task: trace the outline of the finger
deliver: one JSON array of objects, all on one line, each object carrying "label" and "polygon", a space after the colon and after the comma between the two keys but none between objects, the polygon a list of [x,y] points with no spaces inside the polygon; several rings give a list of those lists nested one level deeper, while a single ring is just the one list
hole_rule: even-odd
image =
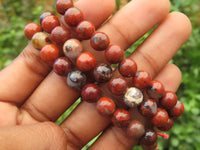
[{"label": "finger", "polygon": [[63,131],[60,127],[52,123],[40,123],[38,124],[21,126],[7,127],[0,128],[1,141],[0,144],[1,149],[6,150],[37,150],[56,150],[66,150],[67,144],[67,140],[66,136]]},{"label": "finger", "polygon": [[[40,53],[29,44],[17,58],[12,62],[13,63],[0,72],[0,100],[2,101],[13,102],[19,104],[23,103],[26,99],[47,75],[51,69],[47,64],[42,61],[40,57]],[[83,11],[86,20],[88,19],[93,22],[96,26],[98,26],[103,22],[110,16],[114,9],[115,5],[114,0],[108,0],[110,1],[104,0],[80,0],[74,5],[79,8]],[[85,5],[88,4],[90,5]]]}]

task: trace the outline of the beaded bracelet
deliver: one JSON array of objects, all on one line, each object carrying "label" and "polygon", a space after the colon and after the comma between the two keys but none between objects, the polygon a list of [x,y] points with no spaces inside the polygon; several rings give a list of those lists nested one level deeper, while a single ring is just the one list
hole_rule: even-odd
[{"label": "beaded bracelet", "polygon": [[[29,23],[24,30],[25,36],[31,41],[34,48],[40,50],[41,58],[44,61],[53,65],[54,72],[61,76],[67,76],[66,82],[70,87],[81,91],[81,96],[82,100],[91,103],[97,102],[96,106],[99,113],[102,115],[112,116],[112,121],[115,126],[127,129],[127,134],[134,139],[139,139],[139,144],[146,150],[154,150],[157,146],[157,135],[163,136],[165,139],[169,137],[165,134],[158,133],[157,131],[167,131],[171,129],[173,125],[173,121],[179,118],[179,117],[184,111],[184,107],[182,103],[178,101],[175,93],[170,91],[165,91],[161,82],[152,79],[150,74],[148,72],[141,70],[138,71],[136,62],[132,59],[128,58],[124,58],[124,50],[119,45],[111,44],[108,36],[102,32],[95,32],[95,26],[90,22],[85,20],[82,12],[77,8],[73,6],[72,0],[57,0],[56,5],[57,12],[64,16],[64,21],[70,27],[68,28],[62,26],[58,18],[50,12],[44,12],[40,17],[40,25],[33,23]],[[96,59],[90,52],[83,52],[83,48],[81,44],[80,40],[90,40],[90,44],[93,49],[97,51],[104,51],[106,59],[110,65],[105,63],[97,64]],[[148,130],[140,121],[131,120],[131,109],[139,109],[137,110],[152,123]],[[112,98],[108,97],[103,97],[101,90],[99,87],[100,84],[106,84],[111,94],[117,96],[120,102],[114,102]],[[113,77],[113,70],[111,66],[113,64],[118,64],[118,70],[121,76]],[[131,86],[127,83],[126,78],[128,78],[131,82]],[[127,105],[125,107],[119,104],[121,103]],[[64,54],[65,56],[59,57]]]}]

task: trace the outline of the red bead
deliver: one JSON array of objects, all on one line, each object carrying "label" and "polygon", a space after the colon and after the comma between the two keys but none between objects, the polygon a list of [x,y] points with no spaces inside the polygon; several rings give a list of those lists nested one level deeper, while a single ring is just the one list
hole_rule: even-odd
[{"label": "red bead", "polygon": [[72,63],[68,58],[64,57],[61,57],[57,59],[56,60],[54,63],[53,68],[54,72],[61,76],[64,76],[72,70]]},{"label": "red bead", "polygon": [[141,145],[143,149],[144,150],[153,150],[158,149],[157,146],[158,146],[156,141],[154,144],[150,145]]},{"label": "red bead", "polygon": [[63,15],[64,15],[65,11],[71,7],[73,6],[73,4],[72,0],[57,0],[56,4],[56,8],[57,12]]},{"label": "red bead", "polygon": [[90,39],[92,35],[95,31],[95,27],[91,22],[87,21],[84,21],[80,22],[76,28],[76,32],[79,39],[83,40]]},{"label": "red bead", "polygon": [[84,86],[81,92],[81,97],[83,101],[88,101],[86,102],[92,103],[96,102],[100,99],[101,95],[101,92],[98,86],[94,84],[88,84]]},{"label": "red bead", "polygon": [[83,14],[78,8],[72,7],[70,8],[65,12],[64,17],[65,22],[70,26],[77,26],[82,20],[83,22],[84,16],[83,18]]},{"label": "red bead", "polygon": [[140,140],[140,144],[143,145],[147,146],[152,145],[157,142],[157,135],[155,131],[151,129],[147,129],[145,132],[145,133],[141,139]]},{"label": "red bead", "polygon": [[169,115],[171,116],[175,119],[176,119],[181,115],[182,115],[184,111],[184,107],[183,103],[182,103],[179,101],[177,101],[176,105],[171,109],[169,111]]},{"label": "red bead", "polygon": [[118,45],[113,45],[115,44],[111,45],[105,50],[105,57],[108,62],[112,64],[116,64],[121,62],[123,60],[125,53],[124,54],[124,49],[123,49]]},{"label": "red bead", "polygon": [[158,129],[162,131],[169,131],[173,126],[173,119],[171,118],[169,118],[167,122],[167,123],[160,127]]},{"label": "red bead", "polygon": [[135,139],[139,139],[140,138],[144,135],[145,131],[145,127],[144,126],[141,122],[134,120],[130,122],[128,127],[127,130],[127,134],[131,137]]},{"label": "red bead", "polygon": [[137,66],[136,62],[132,59],[131,58],[127,58],[123,60],[120,64],[118,69],[121,75],[125,77],[130,77],[134,76],[137,70]]},{"label": "red bead", "polygon": [[115,104],[110,98],[106,97],[102,97],[98,100],[97,104],[97,108],[98,112],[102,115],[110,115],[114,113],[115,109]]},{"label": "red bead", "polygon": [[51,33],[51,32],[55,27],[60,25],[60,23],[57,17],[53,15],[49,15],[45,17],[42,22],[42,27],[45,32],[50,33]]},{"label": "red bead", "polygon": [[143,101],[140,107],[140,111],[143,116],[148,117],[152,117],[156,114],[157,110],[157,105],[155,101],[151,99],[150,99]]},{"label": "red bead", "polygon": [[47,16],[51,15],[55,15],[53,13],[49,12],[45,12],[41,14],[40,17],[40,24],[42,24],[43,19]]},{"label": "red bead", "polygon": [[130,115],[128,111],[124,109],[123,109],[120,108],[116,110],[113,115],[112,120],[113,124],[118,127],[127,127],[130,122]]},{"label": "red bead", "polygon": [[24,33],[26,37],[30,40],[31,40],[34,34],[38,32],[41,32],[42,30],[40,26],[41,25],[39,25],[35,23],[30,23],[26,25],[24,29]]},{"label": "red bead", "polygon": [[98,32],[94,33],[90,40],[91,47],[98,51],[102,51],[104,50],[109,46],[110,42],[109,38],[105,33],[101,32]]},{"label": "red bead", "polygon": [[163,109],[159,108],[158,108],[156,113],[152,118],[151,120],[152,124],[156,126],[156,127],[160,127],[167,123],[169,117],[167,111]]},{"label": "red bead", "polygon": [[116,95],[121,95],[125,93],[128,86],[126,80],[122,77],[116,77],[114,78],[108,82],[108,87],[111,92],[112,93]]},{"label": "red bead", "polygon": [[135,74],[134,78],[133,76],[133,83],[134,87],[140,88],[141,89],[147,87],[151,82],[151,76],[148,72],[144,71],[137,71]]},{"label": "red bead", "polygon": [[174,107],[176,105],[177,101],[177,97],[175,93],[171,91],[166,91],[164,95],[160,101],[161,106],[165,108],[166,109],[170,109]]},{"label": "red bead", "polygon": [[42,60],[46,62],[53,63],[59,56],[59,50],[55,45],[51,44],[49,44],[45,45],[41,50],[40,53]]},{"label": "red bead", "polygon": [[160,81],[153,80],[147,88],[147,93],[150,98],[154,99],[158,99],[162,98],[165,92],[163,85]]},{"label": "red bead", "polygon": [[70,33],[68,29],[64,27],[60,26],[58,26],[54,28],[51,33],[51,40],[57,45],[61,46],[69,39]]}]

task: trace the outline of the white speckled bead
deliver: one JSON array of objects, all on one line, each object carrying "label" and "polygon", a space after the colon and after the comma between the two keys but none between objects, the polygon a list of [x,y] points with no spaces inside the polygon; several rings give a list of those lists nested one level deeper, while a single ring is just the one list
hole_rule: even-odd
[{"label": "white speckled bead", "polygon": [[76,71],[72,71],[68,74],[67,78],[67,82],[68,86],[75,89],[79,89],[83,87],[86,83],[86,77],[84,73],[79,70],[74,70]]}]

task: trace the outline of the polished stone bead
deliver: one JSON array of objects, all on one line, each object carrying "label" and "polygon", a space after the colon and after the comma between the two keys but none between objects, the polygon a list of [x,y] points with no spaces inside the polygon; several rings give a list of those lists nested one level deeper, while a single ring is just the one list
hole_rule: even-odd
[{"label": "polished stone bead", "polygon": [[116,105],[115,107],[115,105],[114,101],[107,97],[101,97],[98,101],[96,106],[98,111],[101,115],[110,115],[114,113]]},{"label": "polished stone bead", "polygon": [[37,49],[40,50],[44,47],[42,46],[44,46],[51,43],[50,39],[49,38],[47,33],[41,32],[39,32],[35,34],[34,35],[32,38],[31,43],[32,41],[32,46]]},{"label": "polished stone bead", "polygon": [[59,19],[54,15],[50,15],[46,16],[42,21],[42,24],[41,25],[43,30],[48,33],[52,33],[51,32],[55,27],[60,25]]},{"label": "polished stone bead", "polygon": [[84,73],[79,70],[74,70],[76,71],[72,71],[68,74],[67,81],[68,86],[75,89],[79,89],[83,87],[86,83],[86,77]]},{"label": "polished stone bead", "polygon": [[135,139],[139,139],[140,138],[144,135],[145,131],[145,128],[143,124],[139,121],[134,120],[130,122],[128,127],[127,130],[127,134],[131,137]]},{"label": "polished stone bead", "polygon": [[147,88],[147,93],[150,98],[154,99],[158,99],[162,98],[165,93],[164,87],[162,83],[159,81],[153,80]]},{"label": "polished stone bead", "polygon": [[133,77],[135,74],[137,70],[137,66],[136,62],[132,59],[131,58],[127,58],[125,59],[119,64],[118,69],[121,75],[125,77]]},{"label": "polished stone bead", "polygon": [[56,4],[56,8],[57,12],[63,15],[64,15],[66,10],[73,6],[73,1],[71,0],[57,0]]},{"label": "polished stone bead", "polygon": [[61,76],[64,76],[68,74],[72,69],[72,63],[68,58],[64,57],[61,57],[59,58],[54,62],[53,67],[54,72]]},{"label": "polished stone bead", "polygon": [[41,32],[42,30],[40,26],[41,25],[39,25],[35,23],[30,23],[26,25],[24,29],[24,33],[26,37],[30,40],[31,40],[34,34],[38,32]]},{"label": "polished stone bead", "polygon": [[112,79],[108,82],[108,87],[111,92],[112,93],[116,95],[121,95],[125,93],[128,86],[126,80],[122,77],[116,77]]},{"label": "polished stone bead", "polygon": [[76,28],[76,33],[79,39],[82,40],[90,39],[92,35],[95,31],[95,27],[91,22],[87,21],[83,21],[79,23]]}]

